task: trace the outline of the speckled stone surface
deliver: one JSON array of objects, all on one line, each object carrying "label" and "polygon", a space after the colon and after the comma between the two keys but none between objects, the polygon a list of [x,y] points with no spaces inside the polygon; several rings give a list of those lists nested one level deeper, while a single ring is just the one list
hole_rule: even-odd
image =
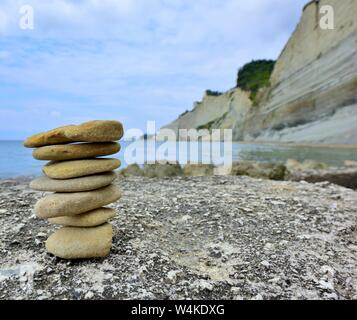
[{"label": "speckled stone surface", "polygon": [[357,192],[328,183],[312,184],[308,183],[261,180],[245,177],[213,177],[176,177],[163,179],[135,177],[122,179],[117,182],[124,191],[122,200],[109,206],[116,209],[117,215],[112,220],[114,234],[111,252],[107,258],[76,261],[68,261],[57,258],[46,252],[44,240],[59,227],[51,225],[45,220],[37,219],[32,210],[34,204],[42,195],[29,189],[27,180],[0,180],[0,299],[9,299],[195,299],[357,299],[356,224]]}]

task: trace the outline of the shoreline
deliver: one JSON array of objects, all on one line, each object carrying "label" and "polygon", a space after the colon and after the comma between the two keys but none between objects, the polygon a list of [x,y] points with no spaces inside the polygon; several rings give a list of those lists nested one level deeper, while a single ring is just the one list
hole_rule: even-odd
[{"label": "shoreline", "polygon": [[[346,161],[341,166],[331,165],[321,161],[309,160],[299,161],[295,159],[291,159],[284,163],[277,161],[269,161],[271,162],[246,160],[234,161],[231,165],[223,166],[217,166],[210,164],[194,163],[180,164],[177,162],[164,161],[162,162],[158,161],[154,164],[147,164],[141,165],[135,164],[131,164],[114,171],[118,177],[122,178],[134,176],[145,178],[153,178],[192,177],[248,176],[254,178],[276,181],[304,181],[312,183],[324,182],[325,181],[355,190],[357,189],[357,161]],[[0,177],[0,182],[19,183],[30,183],[32,180],[44,175],[40,173],[37,175],[23,175],[7,177]]]},{"label": "shoreline", "polygon": [[[357,144],[348,144],[318,143],[314,143],[304,142],[306,143],[290,142],[268,141],[247,141],[233,140],[232,143],[244,144],[265,145],[276,145],[290,147],[297,147],[320,148],[343,149],[348,149],[357,150]],[[155,141],[157,140],[153,138],[149,138],[145,139],[141,138],[138,140],[151,141]],[[187,140],[183,139],[177,139],[176,142],[188,142]],[[211,142],[225,142],[222,140],[214,140]],[[165,142],[163,141],[157,141],[160,142]]]},{"label": "shoreline", "polygon": [[237,143],[248,144],[260,144],[267,145],[265,144],[278,145],[290,147],[299,147],[318,148],[322,148],[341,149],[350,149],[357,150],[357,144],[327,144],[307,143],[297,143],[281,142],[261,141],[257,142],[251,141],[252,142],[246,141],[240,141]]}]

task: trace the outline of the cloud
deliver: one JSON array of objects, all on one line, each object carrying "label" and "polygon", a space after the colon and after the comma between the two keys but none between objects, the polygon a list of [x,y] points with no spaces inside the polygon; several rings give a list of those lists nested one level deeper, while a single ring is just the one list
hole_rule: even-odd
[{"label": "cloud", "polygon": [[[143,127],[146,119],[158,121],[160,126],[175,118],[178,114],[191,107],[194,100],[199,100],[205,89],[225,90],[235,85],[237,68],[254,58],[276,58],[296,25],[305,0],[290,1],[282,0],[199,0],[195,1],[175,0],[78,0],[74,1],[64,0],[2,0],[0,6],[0,85],[3,89],[0,98],[0,109],[15,110],[17,119],[29,115],[18,112],[26,106],[26,110],[47,109],[42,115],[60,112],[60,117],[52,117],[53,121],[69,121],[86,117],[125,117],[128,126]],[[28,3],[34,7],[34,30],[21,30],[18,25],[20,6]],[[45,117],[32,118],[31,128],[42,128]],[[2,113],[0,125],[5,122],[10,113]]]}]

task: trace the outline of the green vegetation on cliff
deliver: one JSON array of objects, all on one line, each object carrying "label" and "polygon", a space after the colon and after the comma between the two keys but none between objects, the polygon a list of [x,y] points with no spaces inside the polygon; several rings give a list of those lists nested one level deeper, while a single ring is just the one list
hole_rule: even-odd
[{"label": "green vegetation on cliff", "polygon": [[206,90],[205,94],[208,96],[219,96],[223,94],[223,93],[218,91]]},{"label": "green vegetation on cliff", "polygon": [[213,124],[215,123],[215,120],[214,120],[212,121],[211,121],[205,124],[201,125],[196,128],[198,130],[209,130],[211,132]]},{"label": "green vegetation on cliff", "polygon": [[275,60],[254,60],[251,62],[246,64],[241,68],[240,68],[238,72],[237,87],[243,90],[251,92],[251,100],[254,102],[257,94],[260,88],[267,87],[270,85],[270,77],[273,70],[275,64]]}]

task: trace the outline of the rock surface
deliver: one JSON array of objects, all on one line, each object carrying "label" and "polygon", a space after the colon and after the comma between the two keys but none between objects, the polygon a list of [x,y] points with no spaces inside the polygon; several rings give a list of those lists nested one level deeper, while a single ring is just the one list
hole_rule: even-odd
[{"label": "rock surface", "polygon": [[357,167],[357,161],[350,160],[346,160],[345,162],[344,160],[344,165],[347,167]]},{"label": "rock surface", "polygon": [[144,164],[143,171],[143,173],[145,177],[154,178],[159,178],[168,177],[179,176],[183,175],[183,171],[182,168],[179,164],[167,163],[157,163],[153,164]]},{"label": "rock surface", "polygon": [[120,171],[120,175],[124,177],[137,176],[145,176],[151,178],[160,178],[180,176],[209,176],[213,175],[222,176],[230,175],[239,176],[249,176],[255,178],[263,179],[295,181],[305,181],[313,183],[326,181],[340,185],[349,188],[355,189],[357,181],[357,166],[354,166],[354,161],[346,161],[345,164],[349,167],[330,167],[325,163],[313,160],[307,160],[300,162],[294,159],[289,159],[286,163],[286,165],[279,163],[252,161],[243,160],[233,163],[231,167],[213,167],[210,165],[195,165],[197,164],[186,165],[183,169],[174,164],[163,164],[159,163],[152,165],[146,165],[143,170],[136,164],[131,165]]},{"label": "rock surface", "polygon": [[329,166],[327,164],[319,161],[311,160],[308,159],[301,162],[295,159],[288,159],[286,163],[286,166],[287,170],[291,171],[295,171],[312,170],[327,169]]},{"label": "rock surface", "polygon": [[24,145],[26,147],[32,148],[73,142],[108,142],[120,140],[123,135],[123,127],[121,123],[117,121],[108,121],[96,120],[77,125],[72,125],[61,127],[42,133],[34,135],[25,140]]},{"label": "rock surface", "polygon": [[79,192],[95,190],[110,185],[117,177],[115,172],[108,172],[99,174],[82,177],[63,180],[51,179],[45,176],[38,178],[30,182],[30,188],[40,191],[55,192],[65,192],[63,193],[72,192]]},{"label": "rock surface", "polygon": [[205,164],[188,164],[184,166],[183,170],[183,174],[186,176],[209,176],[214,174],[214,167],[213,165]]},{"label": "rock surface", "polygon": [[51,162],[43,167],[43,171],[49,178],[56,179],[67,179],[86,176],[114,170],[120,167],[121,163],[119,159],[113,159],[106,158],[102,159],[96,159],[76,160],[55,162]]},{"label": "rock surface", "polygon": [[283,164],[268,163],[252,161],[241,161],[233,163],[231,171],[231,175],[244,176],[250,176],[250,177],[267,179],[276,180],[284,180],[285,178],[286,168]]},{"label": "rock surface", "polygon": [[40,160],[69,160],[90,158],[94,157],[110,155],[114,154],[120,151],[120,144],[113,142],[108,142],[106,143],[92,143],[74,144],[60,145],[46,146],[38,148],[33,151],[33,158]]},{"label": "rock surface", "polygon": [[106,257],[109,253],[112,245],[113,227],[107,223],[101,226],[90,228],[64,227],[52,234],[46,241],[46,250],[56,256],[65,259],[78,259]]},{"label": "rock surface", "polygon": [[122,200],[113,206],[119,213],[112,221],[115,232],[111,254],[103,260],[92,259],[67,262],[46,253],[44,241],[56,228],[32,215],[32,206],[42,195],[27,188],[29,180],[0,180],[0,211],[0,232],[0,299],[194,299],[325,299],[357,299],[356,221],[357,193],[352,190],[327,183],[312,184],[297,182],[259,180],[242,176],[207,177],[152,179],[138,177],[124,178],[117,182],[126,193]]},{"label": "rock surface", "polygon": [[100,208],[91,211],[73,216],[51,218],[47,220],[52,224],[67,226],[76,227],[91,227],[98,226],[105,223],[110,219],[114,217],[116,213],[114,209],[106,208]]},{"label": "rock surface", "polygon": [[142,169],[138,164],[130,164],[125,168],[121,170],[120,171],[120,175],[125,176],[123,177],[136,176],[143,176],[144,174],[144,173]]},{"label": "rock surface", "polygon": [[48,195],[38,201],[35,205],[34,211],[39,218],[49,218],[65,216],[72,216],[90,211],[109,204],[116,201],[121,197],[122,193],[120,189],[113,185],[100,189],[86,192],[68,193],[57,193]]},{"label": "rock surface", "polygon": [[325,181],[349,188],[357,189],[357,167],[345,168],[336,168],[332,167],[328,169],[317,170],[313,170],[295,171],[289,172],[286,178],[293,181],[305,181],[313,183],[323,182]]}]

